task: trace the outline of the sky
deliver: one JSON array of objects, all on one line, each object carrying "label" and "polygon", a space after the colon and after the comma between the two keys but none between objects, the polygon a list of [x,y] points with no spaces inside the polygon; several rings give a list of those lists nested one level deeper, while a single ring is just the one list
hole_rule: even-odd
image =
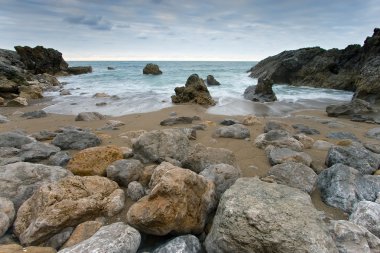
[{"label": "sky", "polygon": [[208,0],[54,0],[0,0],[0,48],[11,49],[16,45],[25,45],[33,47],[39,45],[60,50],[66,60],[242,60],[253,61],[260,60],[283,51],[305,47],[318,46],[325,48],[343,48],[350,44],[363,44],[364,39],[372,34],[374,28],[380,26],[380,0]]}]

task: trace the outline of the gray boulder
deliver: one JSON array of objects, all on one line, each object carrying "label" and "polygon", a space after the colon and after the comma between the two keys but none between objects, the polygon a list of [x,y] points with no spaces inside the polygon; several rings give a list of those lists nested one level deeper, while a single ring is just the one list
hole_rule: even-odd
[{"label": "gray boulder", "polygon": [[4,133],[0,133],[0,147],[8,147],[21,148],[22,145],[30,143],[36,140],[32,138],[31,138],[20,132],[2,132]]},{"label": "gray boulder", "polygon": [[272,130],[258,136],[257,136],[254,142],[257,147],[263,149],[270,145],[281,148],[288,148],[299,152],[303,150],[304,146],[301,142],[296,139],[292,137],[291,137],[289,133],[283,130]]},{"label": "gray boulder", "polygon": [[189,234],[190,235],[185,235],[179,236],[169,241],[155,249],[152,253],[199,253],[203,252],[202,247],[198,239],[198,238],[193,235]]},{"label": "gray boulder", "polygon": [[22,161],[22,158],[18,156],[20,149],[9,147],[0,147],[0,166],[16,162],[18,162]]},{"label": "gray boulder", "polygon": [[321,172],[318,177],[318,182],[317,184],[320,191],[322,200],[327,204],[338,208],[348,213],[351,213],[357,203],[363,200],[374,201],[376,200],[376,195],[380,190],[380,176],[365,175],[363,176],[358,170],[343,164],[336,164]]},{"label": "gray boulder", "polygon": [[159,163],[166,160],[167,158],[176,160],[181,161],[185,158],[190,149],[190,143],[188,138],[186,134],[182,131],[178,129],[166,129],[162,130],[156,130],[145,133],[139,136],[133,144],[133,153],[135,154],[136,158],[146,163],[152,162]]},{"label": "gray boulder", "polygon": [[50,144],[39,142],[31,142],[33,143],[26,144],[21,147],[21,149],[20,154],[19,154],[23,161],[28,162],[38,162],[45,159],[49,158],[52,155],[60,151],[60,148]]},{"label": "gray boulder", "polygon": [[307,166],[311,166],[312,158],[307,153],[303,152],[298,152],[288,148],[287,148],[268,147],[266,150],[267,156],[271,165],[282,164],[282,163],[291,162],[301,163]]},{"label": "gray boulder", "polygon": [[356,205],[354,210],[352,214],[350,215],[349,220],[354,223],[365,228],[379,238],[380,238],[380,204],[375,202],[367,201],[361,201]]},{"label": "gray boulder", "polygon": [[253,86],[250,86],[245,90],[243,95],[245,99],[250,100],[256,102],[272,102],[277,100],[277,98],[272,88],[274,82],[270,79],[259,78],[258,81],[257,85]]},{"label": "gray boulder", "polygon": [[28,119],[38,118],[47,117],[47,113],[46,112],[42,110],[39,110],[37,111],[26,112],[24,113],[20,116]]},{"label": "gray boulder", "polygon": [[331,132],[327,134],[327,138],[334,139],[340,139],[338,140],[346,139],[354,141],[359,141],[357,137],[353,133],[349,132]]},{"label": "gray boulder", "polygon": [[373,128],[367,131],[366,135],[367,137],[376,139],[380,140],[380,129],[378,126],[377,128]]},{"label": "gray boulder", "polygon": [[233,125],[221,127],[217,129],[216,130],[214,135],[217,137],[229,138],[240,139],[245,139],[250,137],[250,132],[248,128],[243,125],[239,124],[233,124]]},{"label": "gray boulder", "polygon": [[137,181],[142,173],[144,168],[142,163],[138,160],[134,159],[121,159],[123,160],[118,160],[114,162],[106,169],[107,177],[112,180],[116,182],[121,186],[127,187],[132,181]]},{"label": "gray boulder", "polygon": [[48,164],[51,165],[55,166],[59,166],[63,167],[67,165],[71,158],[71,157],[68,152],[64,151],[61,151],[49,157]]},{"label": "gray boulder", "polygon": [[75,121],[91,121],[105,119],[105,116],[97,112],[81,112],[76,116]]},{"label": "gray boulder", "polygon": [[263,182],[256,178],[239,178],[223,195],[220,202],[210,231],[205,240],[205,246],[208,253],[221,252],[277,252],[281,253],[320,252],[338,252],[330,235],[329,235],[327,226],[322,219],[319,212],[314,208],[309,195],[297,189],[283,185]]},{"label": "gray boulder", "polygon": [[266,133],[272,130],[282,130],[288,132],[290,132],[292,130],[290,126],[283,122],[275,120],[270,120],[265,124],[264,129],[264,133]]},{"label": "gray boulder", "polygon": [[133,181],[128,184],[127,193],[130,198],[134,201],[138,201],[140,199],[144,196],[145,196],[145,192],[144,188],[140,183],[136,181]]},{"label": "gray boulder", "polygon": [[316,129],[310,127],[303,124],[293,124],[292,126],[297,132],[298,133],[302,133],[308,135],[317,135],[321,133]]},{"label": "gray boulder", "polygon": [[55,138],[52,140],[52,144],[59,147],[64,150],[71,149],[79,150],[100,145],[101,141],[101,139],[94,134],[86,131],[82,131],[73,129],[69,129],[65,130],[61,133],[57,134]]},{"label": "gray boulder", "polygon": [[30,135],[38,141],[44,141],[51,140],[58,134],[55,132],[44,130],[39,131],[41,132],[33,133],[34,134]]},{"label": "gray boulder", "polygon": [[299,189],[310,194],[314,189],[318,176],[311,168],[301,163],[289,162],[284,163],[276,165],[270,168],[268,175],[272,176],[276,182],[282,184]]},{"label": "gray boulder", "polygon": [[370,103],[366,101],[359,99],[354,99],[348,103],[344,104],[334,105],[330,105],[326,107],[326,111],[328,116],[331,117],[337,117],[345,115],[346,116],[352,116],[356,114],[363,114],[371,112],[375,111],[374,110]]},{"label": "gray boulder", "polygon": [[364,145],[363,143],[364,147],[374,153],[379,154],[380,154],[380,143],[364,143]]},{"label": "gray boulder", "polygon": [[379,168],[380,164],[380,159],[378,156],[367,149],[362,145],[358,143],[353,143],[349,146],[332,146],[329,150],[326,159],[326,166],[330,167],[335,164],[340,163],[347,165],[356,169],[363,174],[371,174]]},{"label": "gray boulder", "polygon": [[0,238],[1,238],[12,224],[15,217],[15,211],[13,202],[6,198],[2,197],[0,197]]},{"label": "gray boulder", "polygon": [[215,188],[216,198],[219,200],[222,194],[232,185],[233,185],[238,178],[241,177],[241,173],[240,169],[230,165],[226,164],[218,164],[214,165],[211,165],[207,167],[202,171],[198,174],[203,176],[214,183],[215,184]]},{"label": "gray boulder", "polygon": [[141,236],[139,232],[131,226],[127,225],[122,222],[118,222],[105,226],[101,227],[92,237],[77,244],[68,248],[59,251],[59,253],[79,253],[77,252],[86,253],[100,252],[115,253],[135,253],[139,247],[141,240]]},{"label": "gray boulder", "polygon": [[349,221],[343,220],[332,220],[330,226],[330,231],[337,247],[340,253],[371,253],[380,252],[380,239],[375,236],[365,228],[357,225]]},{"label": "gray boulder", "polygon": [[16,163],[0,166],[0,197],[4,197],[10,199],[14,203],[16,211],[20,207],[22,203],[28,199],[33,193],[37,189],[43,184],[52,182],[57,181],[62,178],[72,175],[69,171],[60,167],[54,166],[48,166],[40,164],[35,164],[24,162],[18,162]]}]

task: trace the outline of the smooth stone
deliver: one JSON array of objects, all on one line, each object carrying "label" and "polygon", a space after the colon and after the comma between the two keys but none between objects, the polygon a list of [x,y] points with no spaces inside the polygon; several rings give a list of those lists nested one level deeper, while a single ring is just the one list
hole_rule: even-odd
[{"label": "smooth stone", "polygon": [[19,132],[2,132],[4,133],[0,133],[0,147],[8,147],[21,148],[22,145],[30,143],[35,141],[36,140],[32,138],[27,136],[26,135]]},{"label": "smooth stone", "polygon": [[101,144],[101,139],[94,134],[86,131],[82,131],[73,129],[68,129],[61,132],[63,133],[58,133],[54,139],[52,140],[52,144],[59,147],[64,150],[70,149],[81,150],[85,149],[86,148],[97,146]]},{"label": "smooth stone", "polygon": [[128,186],[131,182],[139,180],[140,176],[142,173],[143,169],[143,165],[139,160],[133,159],[123,159],[114,162],[110,165],[107,167],[106,172],[108,178],[116,182],[121,186],[128,187]]},{"label": "smooth stone", "polygon": [[198,239],[198,238],[193,235],[189,234],[191,235],[184,235],[176,237],[155,249],[152,253],[203,253],[201,244]]},{"label": "smooth stone", "polygon": [[271,165],[281,164],[287,162],[294,162],[301,163],[307,166],[310,166],[312,159],[307,153],[302,152],[298,152],[288,148],[281,148],[273,147],[273,148],[268,147],[267,154],[269,161]]},{"label": "smooth stone", "polygon": [[216,130],[214,134],[217,137],[229,138],[240,139],[245,139],[250,137],[250,132],[248,128],[243,125],[239,124],[233,124],[233,125],[221,127],[217,129]]},{"label": "smooth stone", "polygon": [[38,162],[42,160],[46,159],[60,151],[60,148],[56,146],[50,144],[39,142],[32,142],[21,146],[21,150],[19,154],[22,159],[26,162]]},{"label": "smooth stone", "polygon": [[48,164],[51,165],[55,166],[59,166],[63,167],[67,165],[71,158],[71,157],[68,152],[64,151],[61,151],[49,157]]},{"label": "smooth stone", "polygon": [[127,193],[127,194],[133,201],[137,201],[140,199],[144,196],[145,196],[145,192],[144,188],[141,183],[140,183],[136,181],[133,181],[128,184]]}]

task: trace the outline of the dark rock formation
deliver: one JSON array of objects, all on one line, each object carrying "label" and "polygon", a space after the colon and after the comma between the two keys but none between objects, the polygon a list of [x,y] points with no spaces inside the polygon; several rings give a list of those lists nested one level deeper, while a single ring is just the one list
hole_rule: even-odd
[{"label": "dark rock formation", "polygon": [[272,89],[273,84],[273,80],[260,78],[258,80],[258,84],[254,86],[249,86],[244,92],[244,98],[255,102],[272,102],[277,100],[277,99]]},{"label": "dark rock formation", "polygon": [[208,75],[206,81],[208,86],[219,86],[220,84],[214,77],[213,75]]},{"label": "dark rock formation", "polygon": [[176,87],[175,90],[176,95],[173,95],[171,98],[173,103],[196,103],[202,105],[215,105],[215,101],[212,98],[203,80],[196,74],[192,74],[187,80],[187,81],[184,87]]},{"label": "dark rock formation", "polygon": [[363,46],[357,45],[350,45],[341,50],[337,49],[326,50],[318,47],[297,49],[297,50],[285,51],[277,55],[266,58],[250,69],[251,77],[260,78],[270,78],[276,83],[285,83],[298,86],[303,85],[317,87],[321,87],[355,91],[355,97],[374,102],[380,98],[380,70],[380,29],[376,28],[372,37],[367,37]]},{"label": "dark rock formation", "polygon": [[155,64],[150,63],[146,65],[143,70],[143,74],[147,74],[158,75],[162,74],[162,71],[160,70],[158,65],[156,64]]},{"label": "dark rock formation", "polygon": [[68,67],[66,71],[67,71],[67,73],[74,75],[78,75],[83,74],[92,73],[92,67],[90,66],[79,66],[77,67]]}]

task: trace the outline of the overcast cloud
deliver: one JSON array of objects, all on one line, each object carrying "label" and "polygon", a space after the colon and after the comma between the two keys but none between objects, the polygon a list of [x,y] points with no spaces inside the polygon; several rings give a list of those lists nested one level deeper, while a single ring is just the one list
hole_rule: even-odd
[{"label": "overcast cloud", "polygon": [[176,0],[86,0],[0,0],[0,48],[12,49],[16,45],[42,46],[56,48],[63,53],[66,59],[152,60],[162,59],[183,60],[259,60],[285,50],[313,46],[320,46],[324,48],[342,48],[349,44],[362,44],[366,36],[371,35],[374,28],[379,25],[380,6],[377,0],[362,1],[356,0],[284,0],[280,1],[270,0],[236,0],[232,1],[202,0],[186,1]]}]

